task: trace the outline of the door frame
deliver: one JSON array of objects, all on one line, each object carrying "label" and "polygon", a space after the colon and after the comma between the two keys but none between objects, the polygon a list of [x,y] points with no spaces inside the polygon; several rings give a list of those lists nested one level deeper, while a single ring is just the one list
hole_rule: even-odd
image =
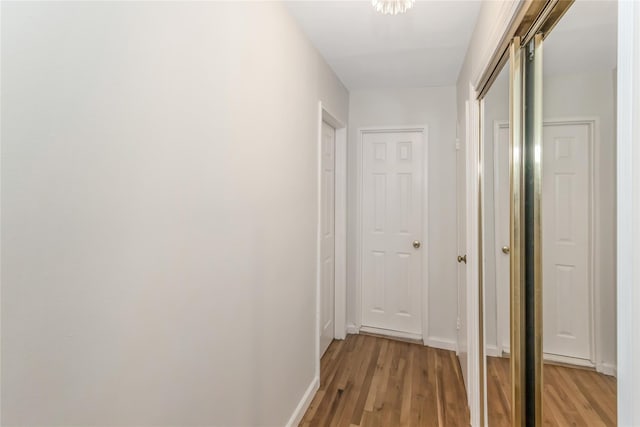
[{"label": "door frame", "polygon": [[[428,125],[422,125],[358,127],[358,142],[356,148],[356,162],[357,166],[356,175],[357,179],[356,192],[357,205],[356,220],[356,250],[357,256],[355,262],[356,275],[355,292],[355,331],[349,332],[361,332],[380,333],[401,338],[422,340],[425,345],[430,345],[428,330],[428,292],[429,286],[428,275],[429,271],[428,264],[429,243],[428,232],[429,221],[428,176],[428,154],[429,148]],[[362,228],[363,204],[363,139],[365,134],[378,133],[388,133],[391,132],[421,132],[423,137],[422,180],[422,244],[421,303],[421,321],[422,335],[404,333],[362,326],[362,295],[363,291],[362,280],[363,232]],[[438,341],[436,347],[441,347],[441,341]]]},{"label": "door frame", "polygon": [[[590,306],[590,332],[590,364],[582,359],[545,354],[545,360],[567,363],[583,366],[595,367],[597,371],[609,375],[615,375],[616,367],[602,362],[602,335],[599,326],[602,322],[601,313],[601,299],[602,283],[598,280],[600,269],[597,261],[600,257],[601,249],[600,245],[601,237],[598,231],[599,212],[597,208],[600,201],[600,189],[597,184],[600,179],[600,156],[599,117],[580,116],[578,117],[556,118],[546,118],[543,122],[543,127],[549,125],[586,125],[589,129],[589,207],[590,205],[588,250],[589,258],[588,279]],[[508,351],[508,347],[504,347],[504,326],[508,324],[509,313],[504,311],[504,300],[500,298],[500,294],[496,291],[498,351]],[[498,217],[497,181],[496,179],[498,150],[497,149],[497,130],[509,127],[509,122],[504,120],[495,120],[494,125],[493,143],[494,175],[494,211]],[[496,251],[499,247],[497,227],[494,231],[494,239]],[[498,257],[495,257],[495,268],[498,272]],[[506,323],[500,320],[506,319]]]},{"label": "door frame", "polygon": [[322,123],[326,122],[335,129],[335,214],[334,291],[334,338],[343,340],[346,336],[346,236],[347,212],[347,124],[338,119],[336,115],[331,112],[323,102],[319,100],[318,108],[317,161],[317,207],[316,240],[316,317],[315,328],[316,332],[315,343],[315,373],[318,381],[320,377],[320,358],[321,292],[321,237],[322,211],[321,200],[322,178]]}]

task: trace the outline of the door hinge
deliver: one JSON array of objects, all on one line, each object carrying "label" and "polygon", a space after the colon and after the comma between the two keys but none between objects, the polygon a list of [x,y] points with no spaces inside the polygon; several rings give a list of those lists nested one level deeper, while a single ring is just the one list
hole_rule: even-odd
[{"label": "door hinge", "polygon": [[456,320],[456,330],[458,330],[459,331],[461,327],[460,320],[459,316]]},{"label": "door hinge", "polygon": [[461,149],[460,139],[456,137],[455,148],[457,151]]}]

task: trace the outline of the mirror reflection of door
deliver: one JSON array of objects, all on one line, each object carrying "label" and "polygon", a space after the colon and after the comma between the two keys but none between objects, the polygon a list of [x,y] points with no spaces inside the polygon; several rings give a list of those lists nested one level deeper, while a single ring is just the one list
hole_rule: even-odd
[{"label": "mirror reflection of door", "polygon": [[543,109],[544,117],[542,171],[543,352],[544,356],[543,421],[552,425],[616,425],[616,291],[615,287],[616,209],[615,184],[616,170],[615,97],[616,89],[617,3],[609,1],[576,1],[544,41]]},{"label": "mirror reflection of door", "polygon": [[[544,41],[542,174],[543,348],[543,423],[547,425],[616,425],[616,383],[615,194],[615,130],[616,2],[577,1]],[[509,75],[505,67],[484,98],[484,156],[483,209],[484,297],[487,405],[487,421],[490,426],[510,426],[511,396],[509,354],[510,323],[509,314]]]}]

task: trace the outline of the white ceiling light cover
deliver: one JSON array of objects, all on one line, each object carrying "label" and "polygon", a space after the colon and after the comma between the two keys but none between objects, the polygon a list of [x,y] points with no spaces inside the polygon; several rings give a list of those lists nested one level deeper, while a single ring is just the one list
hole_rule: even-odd
[{"label": "white ceiling light cover", "polygon": [[375,10],[380,13],[394,15],[405,12],[413,6],[415,0],[372,0],[372,4]]}]

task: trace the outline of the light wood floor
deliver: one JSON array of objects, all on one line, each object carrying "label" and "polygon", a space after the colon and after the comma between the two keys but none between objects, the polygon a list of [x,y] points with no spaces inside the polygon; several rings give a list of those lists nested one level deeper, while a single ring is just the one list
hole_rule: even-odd
[{"label": "light wood floor", "polygon": [[360,334],[347,336],[346,340],[333,342],[321,360],[321,374],[320,387],[300,425],[305,426],[365,426],[382,427],[405,426],[469,426],[469,417],[466,395],[458,361],[454,352],[430,348],[417,344]]},{"label": "light wood floor", "polygon": [[[590,370],[545,364],[543,373],[544,377],[543,411],[544,425],[553,426],[615,426],[617,421],[616,412],[616,379]],[[487,397],[489,426],[494,427],[510,427],[511,393],[510,384],[510,366],[509,359],[489,357],[487,361]]]}]

